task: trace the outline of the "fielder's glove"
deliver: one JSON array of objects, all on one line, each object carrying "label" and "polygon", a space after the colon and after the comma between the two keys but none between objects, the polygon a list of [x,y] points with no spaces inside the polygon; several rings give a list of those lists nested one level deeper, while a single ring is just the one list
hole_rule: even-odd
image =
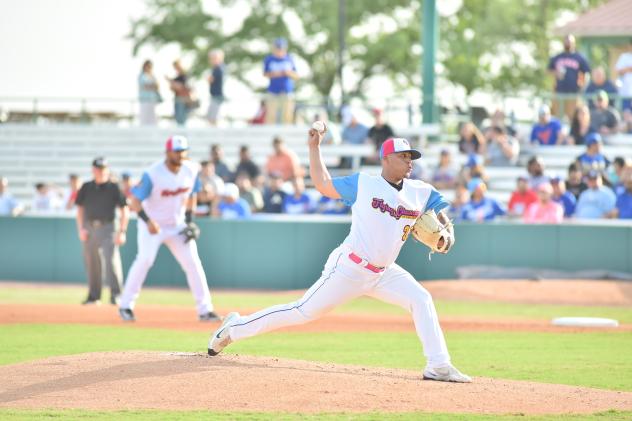
[{"label": "fielder's glove", "polygon": [[419,217],[412,228],[412,233],[415,239],[424,244],[430,248],[430,253],[439,252],[445,255],[455,243],[455,239],[451,220],[444,224],[439,220],[434,210],[429,210]]},{"label": "fielder's glove", "polygon": [[182,235],[185,237],[185,243],[188,243],[189,241],[198,239],[200,235],[200,230],[198,226],[194,223],[193,222],[189,222],[185,228],[178,233]]}]

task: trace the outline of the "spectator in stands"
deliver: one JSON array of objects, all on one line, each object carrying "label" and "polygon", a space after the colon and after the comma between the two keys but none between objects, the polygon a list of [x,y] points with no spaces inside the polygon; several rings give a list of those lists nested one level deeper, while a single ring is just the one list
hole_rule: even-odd
[{"label": "spectator in stands", "polygon": [[36,191],[32,202],[31,211],[34,213],[42,213],[44,214],[57,212],[63,208],[62,200],[55,188],[46,183],[40,182],[35,185]]},{"label": "spectator in stands", "polygon": [[508,213],[512,216],[523,216],[527,208],[538,200],[538,195],[530,188],[529,183],[526,177],[522,176],[517,178],[517,185],[516,189],[512,194],[508,206]]},{"label": "spectator in stands", "polygon": [[488,182],[488,178],[486,174],[484,163],[484,159],[482,156],[475,154],[470,154],[459,175],[459,182],[462,182],[465,186],[472,179],[479,178],[485,182]]},{"label": "spectator in stands", "polygon": [[380,160],[379,157],[379,153],[382,143],[388,139],[395,136],[393,129],[384,120],[383,111],[378,108],[373,109],[373,114],[375,121],[374,125],[368,130],[368,137],[370,141],[376,148],[376,154],[372,160],[365,160],[371,164],[379,164]]},{"label": "spectator in stands", "polygon": [[458,173],[452,162],[452,158],[449,149],[443,149],[440,153],[440,157],[439,162],[432,175],[431,184],[438,189],[450,189],[455,186]]},{"label": "spectator in stands", "polygon": [[251,159],[249,147],[246,145],[242,145],[240,149],[239,156],[239,161],[234,174],[246,173],[250,178],[252,182],[256,187],[260,186],[263,180],[262,179],[261,171],[258,165]]},{"label": "spectator in stands", "polygon": [[211,161],[214,164],[215,174],[221,178],[225,183],[233,179],[233,174],[229,167],[224,160],[224,150],[220,144],[213,144],[210,149]]},{"label": "spectator in stands", "polygon": [[297,155],[287,147],[281,138],[277,136],[273,140],[273,145],[274,153],[270,155],[266,164],[266,172],[269,174],[278,172],[284,181],[288,181],[297,177],[303,177],[303,171]]},{"label": "spectator in stands", "polygon": [[568,218],[572,216],[575,210],[576,204],[576,197],[570,192],[566,190],[565,183],[560,179],[562,178],[556,176],[551,178],[550,180],[553,192],[552,199],[554,201],[562,206],[564,210],[564,217]]},{"label": "spectator in stands", "polygon": [[23,206],[17,201],[13,195],[8,192],[8,180],[6,177],[0,176],[0,216],[16,216],[20,215],[24,211]]},{"label": "spectator in stands", "polygon": [[601,136],[597,133],[590,133],[586,138],[586,151],[577,158],[577,163],[579,168],[584,176],[591,170],[598,170],[602,175],[606,174],[606,171],[610,164],[610,162],[601,152],[603,143]]},{"label": "spectator in stands", "polygon": [[569,164],[568,171],[568,177],[565,183],[565,189],[573,194],[576,199],[578,199],[581,193],[588,188],[587,184],[584,181],[582,172],[578,164],[576,162]]},{"label": "spectator in stands", "polygon": [[75,208],[75,203],[77,196],[79,190],[82,184],[80,177],[76,174],[72,173],[69,176],[69,186],[64,195],[63,201],[63,208],[68,211]]},{"label": "spectator in stands", "polygon": [[590,111],[591,127],[592,131],[598,132],[603,136],[607,136],[618,132],[620,117],[617,111],[613,108],[609,106],[608,95],[605,91],[601,90],[597,94],[595,101],[595,107]]},{"label": "spectator in stands", "polygon": [[239,197],[239,188],[234,183],[226,183],[220,199],[214,204],[212,213],[214,217],[219,217],[223,219],[245,219],[251,217],[251,212],[249,204],[243,199]]},{"label": "spectator in stands", "polygon": [[[273,44],[272,54],[265,57],[264,62],[264,76],[270,80],[266,103],[266,124],[292,124],[294,117],[294,81],[299,78],[293,58],[288,52],[288,41],[284,38],[277,38]],[[281,118],[277,118],[280,112]]]},{"label": "spectator in stands", "polygon": [[264,205],[263,212],[268,213],[282,213],[284,200],[287,194],[282,189],[284,181],[281,175],[273,172],[269,174],[268,186],[264,192]]},{"label": "spectator in stands", "polygon": [[486,139],[478,128],[471,122],[467,122],[461,126],[459,144],[459,152],[470,155],[472,154],[485,155]]},{"label": "spectator in stands", "polygon": [[217,124],[217,120],[220,108],[224,100],[224,93],[223,89],[225,69],[224,62],[224,52],[220,49],[214,49],[209,52],[208,57],[210,69],[207,79],[209,84],[210,100],[209,107],[207,113],[207,118],[210,124],[214,126]]},{"label": "spectator in stands", "polygon": [[212,211],[213,204],[218,200],[224,189],[224,181],[219,176],[215,174],[215,165],[209,161],[202,161],[200,164],[200,172],[199,176],[200,184],[200,189],[197,196],[197,201],[196,214],[202,216],[209,216]]},{"label": "spectator in stands", "polygon": [[618,156],[613,160],[613,164],[608,168],[606,177],[616,194],[619,193],[618,189],[623,187],[622,180],[622,173],[626,167],[632,165],[632,160],[628,163],[624,157]]},{"label": "spectator in stands", "polygon": [[132,178],[131,173],[127,172],[123,172],[121,176],[121,180],[120,185],[119,187],[124,196],[128,199],[132,196],[131,190],[134,184],[134,182]]},{"label": "spectator in stands", "polygon": [[174,118],[179,126],[185,126],[190,110],[194,108],[195,100],[191,87],[189,86],[188,75],[178,59],[172,63],[176,73],[176,77],[172,79],[167,77],[171,89],[174,93]]},{"label": "spectator in stands", "polygon": [[609,216],[615,207],[616,201],[616,197],[613,191],[609,188],[603,185],[601,173],[597,170],[591,170],[587,175],[587,181],[588,189],[582,192],[577,202],[575,213],[575,217],[580,218],[589,219],[604,218]]},{"label": "spectator in stands", "polygon": [[263,197],[260,191],[255,187],[252,184],[250,176],[245,172],[241,172],[237,174],[235,184],[238,186],[239,190],[240,197],[246,201],[250,207],[250,210],[254,213],[259,211],[264,207]]},{"label": "spectator in stands", "polygon": [[343,200],[336,199],[332,199],[326,196],[321,196],[316,205],[315,212],[319,214],[336,215],[344,215],[350,213],[350,207],[344,204]]},{"label": "spectator in stands", "polygon": [[616,63],[615,69],[621,83],[618,94],[623,98],[621,110],[625,113],[632,114],[632,38],[630,38],[627,46],[627,50],[620,55]]},{"label": "spectator in stands", "polygon": [[551,117],[550,108],[546,105],[542,105],[539,110],[538,114],[539,118],[538,122],[533,126],[530,137],[531,143],[545,146],[550,145],[556,145],[562,143],[563,137],[561,131],[562,129],[560,121],[555,117]]},{"label": "spectator in stands", "polygon": [[157,104],[163,101],[160,94],[158,82],[153,73],[153,64],[150,60],[146,60],[142,66],[142,70],[138,78],[139,102],[139,122],[141,126],[155,126],[157,123],[157,118],[155,109]]},{"label": "spectator in stands", "polygon": [[351,113],[349,119],[349,124],[345,126],[342,132],[342,142],[349,144],[362,144],[366,142],[368,137],[369,128],[365,125],[359,122],[356,115],[353,113]]},{"label": "spectator in stands", "polygon": [[519,156],[520,147],[518,141],[513,137],[508,135],[504,129],[494,125],[488,132],[487,146],[486,151],[486,164],[489,166],[512,166],[516,164]]},{"label": "spectator in stands", "polygon": [[487,189],[485,183],[480,179],[476,178],[471,180],[468,184],[468,190],[470,194],[470,201],[464,205],[461,211],[461,219],[465,221],[478,222],[493,220],[498,216],[502,216],[506,214],[506,212],[497,200],[485,196]]},{"label": "spectator in stands", "polygon": [[529,175],[529,186],[532,190],[536,191],[538,186],[541,184],[550,182],[548,177],[544,174],[544,163],[542,159],[538,156],[533,156],[528,160],[526,169]]},{"label": "spectator in stands", "polygon": [[312,206],[310,198],[305,192],[304,182],[302,177],[296,177],[292,180],[293,194],[285,196],[283,203],[283,213],[290,214],[307,214],[312,212]]},{"label": "spectator in stands", "polygon": [[626,109],[623,111],[622,122],[622,132],[626,134],[632,134],[632,109]]},{"label": "spectator in stands", "polygon": [[467,185],[460,181],[455,185],[454,194],[454,198],[448,211],[449,217],[454,220],[461,220],[462,210],[464,206],[469,200],[469,193],[466,186]]},{"label": "spectator in stands", "polygon": [[266,116],[267,112],[266,105],[266,101],[262,99],[260,102],[260,106],[255,115],[252,119],[248,120],[248,123],[254,125],[261,125],[265,124]]},{"label": "spectator in stands", "polygon": [[612,99],[612,95],[617,95],[617,88],[613,82],[607,78],[604,68],[600,66],[593,69],[591,76],[591,80],[586,89],[585,94],[588,99],[588,106],[591,111],[595,107],[595,103],[593,99],[599,91],[605,91],[610,97],[609,106],[615,106],[614,102]]},{"label": "spectator in stands", "polygon": [[559,115],[559,110],[563,110],[568,119],[571,119],[573,111],[577,105],[578,96],[585,83],[586,74],[590,72],[590,67],[585,57],[576,51],[576,45],[574,35],[567,35],[564,40],[564,52],[561,53],[551,58],[548,65],[548,69],[555,79],[555,91],[553,105],[553,115]]},{"label": "spectator in stands", "polygon": [[626,167],[622,174],[623,189],[617,194],[615,208],[611,216],[615,218],[624,219],[632,219],[632,166]]},{"label": "spectator in stands", "polygon": [[563,207],[552,199],[553,190],[549,183],[542,183],[537,190],[537,201],[529,205],[524,214],[524,222],[527,223],[552,224],[562,223],[564,216],[564,211]]},{"label": "spectator in stands", "polygon": [[590,114],[588,107],[582,104],[577,106],[572,118],[570,132],[566,142],[567,144],[581,145],[585,144],[585,138],[592,132]]}]

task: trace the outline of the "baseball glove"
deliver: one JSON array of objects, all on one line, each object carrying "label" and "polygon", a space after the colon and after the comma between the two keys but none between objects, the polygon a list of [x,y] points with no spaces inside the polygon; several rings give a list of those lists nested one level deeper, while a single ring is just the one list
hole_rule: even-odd
[{"label": "baseball glove", "polygon": [[452,229],[452,222],[448,221],[445,225],[439,220],[434,210],[429,210],[419,217],[412,228],[412,233],[415,239],[429,247],[431,253],[437,252],[445,254],[454,245],[455,241],[454,235]]},{"label": "baseball glove", "polygon": [[200,235],[200,230],[198,226],[194,223],[193,222],[189,222],[185,228],[178,233],[182,235],[185,237],[185,243],[188,243],[189,241],[198,239]]}]

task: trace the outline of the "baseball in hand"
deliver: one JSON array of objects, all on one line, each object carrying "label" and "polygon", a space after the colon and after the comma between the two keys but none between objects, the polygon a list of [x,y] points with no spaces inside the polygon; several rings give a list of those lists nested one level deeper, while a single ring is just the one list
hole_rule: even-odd
[{"label": "baseball in hand", "polygon": [[323,133],[326,131],[326,124],[322,121],[319,120],[314,122],[313,121],[312,128],[322,134]]}]

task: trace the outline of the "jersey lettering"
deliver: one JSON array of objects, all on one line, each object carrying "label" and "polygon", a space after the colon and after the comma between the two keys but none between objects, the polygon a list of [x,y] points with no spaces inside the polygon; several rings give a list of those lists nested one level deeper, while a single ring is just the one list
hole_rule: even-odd
[{"label": "jersey lettering", "polygon": [[391,207],[382,199],[376,198],[372,198],[372,206],[374,209],[378,209],[383,213],[388,213],[392,217],[398,220],[401,218],[412,219],[416,219],[422,214],[418,211],[406,209],[404,206],[400,205],[395,209]]},{"label": "jersey lettering", "polygon": [[188,192],[191,189],[188,187],[183,187],[173,190],[166,190],[166,189],[161,191],[161,196],[163,197],[176,196],[180,194]]}]

